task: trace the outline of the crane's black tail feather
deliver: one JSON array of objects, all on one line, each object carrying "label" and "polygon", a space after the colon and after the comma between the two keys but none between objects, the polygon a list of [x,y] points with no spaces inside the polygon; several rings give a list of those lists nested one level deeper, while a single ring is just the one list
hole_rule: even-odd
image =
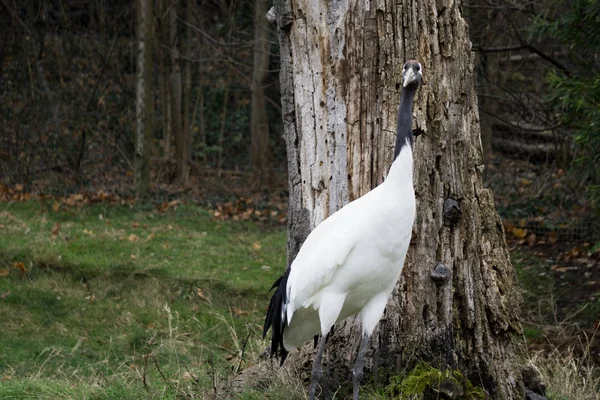
[{"label": "crane's black tail feather", "polygon": [[282,276],[277,279],[270,289],[276,288],[270,301],[263,329],[263,339],[271,327],[272,331],[270,357],[276,356],[279,347],[279,354],[281,358],[280,365],[283,365],[288,353],[283,344],[283,336],[284,330],[287,324],[287,315],[286,310],[288,301],[287,296],[287,282],[290,272],[289,266]]}]

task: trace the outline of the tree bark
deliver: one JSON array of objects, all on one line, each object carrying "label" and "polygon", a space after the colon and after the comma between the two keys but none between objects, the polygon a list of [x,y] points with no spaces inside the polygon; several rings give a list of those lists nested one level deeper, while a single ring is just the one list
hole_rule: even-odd
[{"label": "tree bark", "polygon": [[267,0],[255,0],[254,25],[255,29],[254,44],[252,86],[251,117],[251,163],[253,168],[260,174],[267,178],[269,177],[268,171],[270,161],[269,125],[266,110],[264,86],[268,75],[270,43],[269,39],[270,25],[266,16],[270,2]]},{"label": "tree bark", "polygon": [[138,26],[138,61],[136,103],[136,125],[135,174],[136,196],[140,198],[146,196],[149,190],[150,170],[150,156],[149,147],[152,134],[153,102],[153,62],[152,57],[153,35],[153,0],[138,0],[137,4]]},{"label": "tree bark", "polygon": [[171,59],[171,69],[170,74],[172,109],[171,117],[173,122],[172,127],[172,131],[174,135],[175,143],[176,173],[177,180],[183,185],[187,184],[189,173],[189,161],[186,133],[184,129],[183,116],[183,101],[182,72],[180,62],[179,41],[177,17],[177,10],[178,0],[171,1],[169,13],[169,23]]},{"label": "tree bark", "polygon": [[[416,139],[414,172],[417,212],[412,241],[404,271],[378,328],[371,339],[367,365],[376,370],[378,365],[406,369],[421,358],[436,366],[461,370],[475,385],[484,387],[493,398],[519,398],[522,393],[521,377],[511,340],[511,335],[521,332],[518,310],[519,300],[514,272],[510,263],[501,222],[496,212],[491,192],[482,186],[483,159],[477,101],[473,80],[473,58],[466,25],[460,13],[459,4],[452,0],[343,0],[332,2],[275,0],[275,7],[281,51],[282,112],[287,149],[290,192],[288,262],[293,259],[310,230],[346,203],[363,195],[382,182],[391,163],[394,144],[402,65],[407,59],[417,58],[423,66],[424,84],[416,95],[414,110],[414,128],[423,133]],[[345,377],[355,358],[360,336],[360,322],[354,317],[338,325],[328,347],[330,377]],[[313,347],[311,343],[299,354],[299,362],[309,364]],[[446,266],[446,279],[433,278],[436,265]]]}]

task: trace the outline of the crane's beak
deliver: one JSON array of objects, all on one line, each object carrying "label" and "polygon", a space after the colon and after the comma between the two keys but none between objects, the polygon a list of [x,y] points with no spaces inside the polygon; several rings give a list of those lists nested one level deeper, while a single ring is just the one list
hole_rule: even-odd
[{"label": "crane's beak", "polygon": [[403,87],[406,87],[416,79],[416,75],[413,69],[414,68],[408,68],[406,71],[404,78]]}]

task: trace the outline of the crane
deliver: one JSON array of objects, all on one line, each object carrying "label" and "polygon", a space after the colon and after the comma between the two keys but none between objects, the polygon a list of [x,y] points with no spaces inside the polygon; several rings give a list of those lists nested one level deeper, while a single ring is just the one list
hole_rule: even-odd
[{"label": "crane", "polygon": [[362,197],[348,204],[324,220],[310,233],[293,262],[271,287],[274,291],[268,309],[263,332],[263,338],[272,327],[270,357],[279,353],[282,366],[288,353],[301,345],[314,336],[320,334],[321,338],[313,364],[309,397],[314,400],[318,383],[322,377],[322,356],[330,331],[335,323],[359,313],[362,325],[362,336],[353,371],[353,397],[357,400],[363,375],[364,357],[370,336],[382,316],[389,297],[401,273],[411,237],[416,208],[413,180],[413,153],[412,106],[414,95],[421,82],[422,68],[419,62],[411,60],[404,64],[402,72],[402,90],[398,115],[396,139],[392,165],[384,182]]}]

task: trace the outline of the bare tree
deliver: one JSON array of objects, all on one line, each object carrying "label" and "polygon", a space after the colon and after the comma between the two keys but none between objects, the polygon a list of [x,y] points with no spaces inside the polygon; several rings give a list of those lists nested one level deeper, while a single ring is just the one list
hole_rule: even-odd
[{"label": "bare tree", "polygon": [[[414,128],[420,133],[415,145],[414,179],[418,206],[412,242],[404,272],[388,304],[386,312],[371,341],[367,356],[373,371],[382,366],[404,369],[423,359],[439,368],[460,370],[476,385],[484,387],[493,398],[519,398],[522,394],[521,374],[512,345],[512,335],[521,331],[518,309],[519,297],[505,242],[502,224],[496,212],[491,192],[483,187],[481,177],[483,162],[477,101],[473,80],[473,57],[465,23],[456,2],[449,0],[407,0],[374,2],[357,0],[329,3],[307,0],[296,1],[276,0],[275,7],[281,51],[282,114],[287,145],[290,195],[288,256],[292,260],[309,231],[347,202],[363,195],[383,181],[391,162],[402,65],[406,59],[417,58],[424,67],[424,85],[416,95]],[[349,319],[337,326],[329,346],[330,379],[334,380],[350,370],[360,339],[360,321]],[[312,343],[293,358],[291,364],[304,365],[312,353]]]},{"label": "bare tree", "polygon": [[150,157],[149,147],[152,134],[153,120],[153,62],[152,57],[153,35],[153,0],[137,0],[138,28],[138,64],[136,94],[136,123],[135,171],[136,193],[137,197],[143,197],[148,193],[150,174]]}]

